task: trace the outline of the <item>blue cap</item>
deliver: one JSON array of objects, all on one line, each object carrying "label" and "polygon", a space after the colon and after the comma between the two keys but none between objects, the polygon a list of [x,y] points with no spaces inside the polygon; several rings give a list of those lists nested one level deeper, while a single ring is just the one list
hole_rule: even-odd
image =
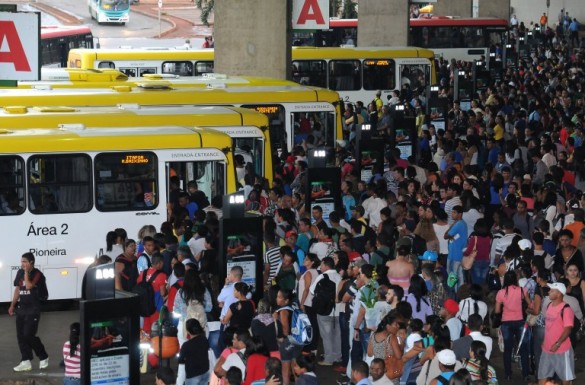
[{"label": "blue cap", "polygon": [[438,258],[438,254],[434,251],[430,250],[426,250],[422,256],[419,256],[419,260],[426,261],[436,262]]}]

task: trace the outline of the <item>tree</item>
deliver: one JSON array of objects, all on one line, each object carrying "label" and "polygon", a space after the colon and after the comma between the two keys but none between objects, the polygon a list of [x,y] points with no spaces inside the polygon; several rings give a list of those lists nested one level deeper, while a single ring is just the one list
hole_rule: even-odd
[{"label": "tree", "polygon": [[336,17],[338,16],[340,11],[341,5],[342,0],[330,0],[330,17]]},{"label": "tree", "polygon": [[354,19],[358,17],[357,9],[357,4],[352,0],[344,0],[343,12],[341,18],[346,19]]},{"label": "tree", "polygon": [[209,26],[209,24],[208,20],[210,16],[213,12],[214,6],[214,1],[216,0],[195,0],[195,4],[197,8],[201,10],[200,20],[205,26]]}]

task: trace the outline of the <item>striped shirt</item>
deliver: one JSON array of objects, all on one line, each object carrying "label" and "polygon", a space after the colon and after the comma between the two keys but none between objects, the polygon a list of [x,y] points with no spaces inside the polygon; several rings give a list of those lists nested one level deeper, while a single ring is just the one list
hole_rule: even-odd
[{"label": "striped shirt", "polygon": [[65,377],[73,377],[80,378],[80,357],[81,353],[80,346],[78,343],[75,353],[75,356],[70,356],[70,341],[66,341],[63,347],[63,355],[65,366]]},{"label": "striped shirt", "polygon": [[268,264],[270,267],[268,282],[264,283],[270,287],[272,284],[272,280],[276,277],[279,268],[281,264],[280,247],[276,246],[267,250],[264,256],[264,265]]}]

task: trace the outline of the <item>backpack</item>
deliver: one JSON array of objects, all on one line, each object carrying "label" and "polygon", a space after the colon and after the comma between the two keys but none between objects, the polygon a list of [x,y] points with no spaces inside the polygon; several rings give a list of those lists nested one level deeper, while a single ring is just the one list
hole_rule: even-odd
[{"label": "backpack", "polygon": [[304,313],[296,306],[291,307],[287,307],[281,308],[292,311],[291,324],[291,328],[290,333],[288,337],[289,341],[294,345],[304,346],[310,344],[313,338],[313,329],[308,316]]},{"label": "backpack", "polygon": [[331,313],[335,305],[335,299],[336,287],[335,283],[331,280],[327,274],[322,274],[322,278],[317,283],[315,287],[313,300],[312,307],[318,315],[327,316]]},{"label": "backpack", "polygon": [[40,277],[36,285],[38,298],[40,301],[44,301],[48,300],[49,296],[49,295],[46,283],[46,278],[43,273],[39,270]]},{"label": "backpack", "polygon": [[154,298],[155,294],[154,289],[152,283],[156,278],[161,271],[157,270],[153,274],[149,280],[146,279],[148,269],[142,272],[142,281],[136,284],[132,290],[132,292],[139,297],[140,309],[139,316],[146,317],[150,316],[156,312],[156,306]]}]

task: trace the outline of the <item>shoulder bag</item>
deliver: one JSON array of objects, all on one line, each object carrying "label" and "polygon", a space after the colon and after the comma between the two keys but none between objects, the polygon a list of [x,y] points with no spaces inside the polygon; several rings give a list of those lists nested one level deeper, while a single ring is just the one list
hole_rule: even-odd
[{"label": "shoulder bag", "polygon": [[461,265],[464,270],[470,270],[472,267],[476,257],[477,253],[477,236],[474,236],[474,240],[475,240],[473,249],[469,255],[465,255],[461,261]]},{"label": "shoulder bag", "polygon": [[391,335],[387,338],[385,347],[386,353],[385,362],[386,376],[391,380],[400,378],[403,372],[404,368],[404,364],[402,360],[395,357],[394,352],[390,356],[388,353],[388,345],[390,344],[390,340],[394,337]]}]

